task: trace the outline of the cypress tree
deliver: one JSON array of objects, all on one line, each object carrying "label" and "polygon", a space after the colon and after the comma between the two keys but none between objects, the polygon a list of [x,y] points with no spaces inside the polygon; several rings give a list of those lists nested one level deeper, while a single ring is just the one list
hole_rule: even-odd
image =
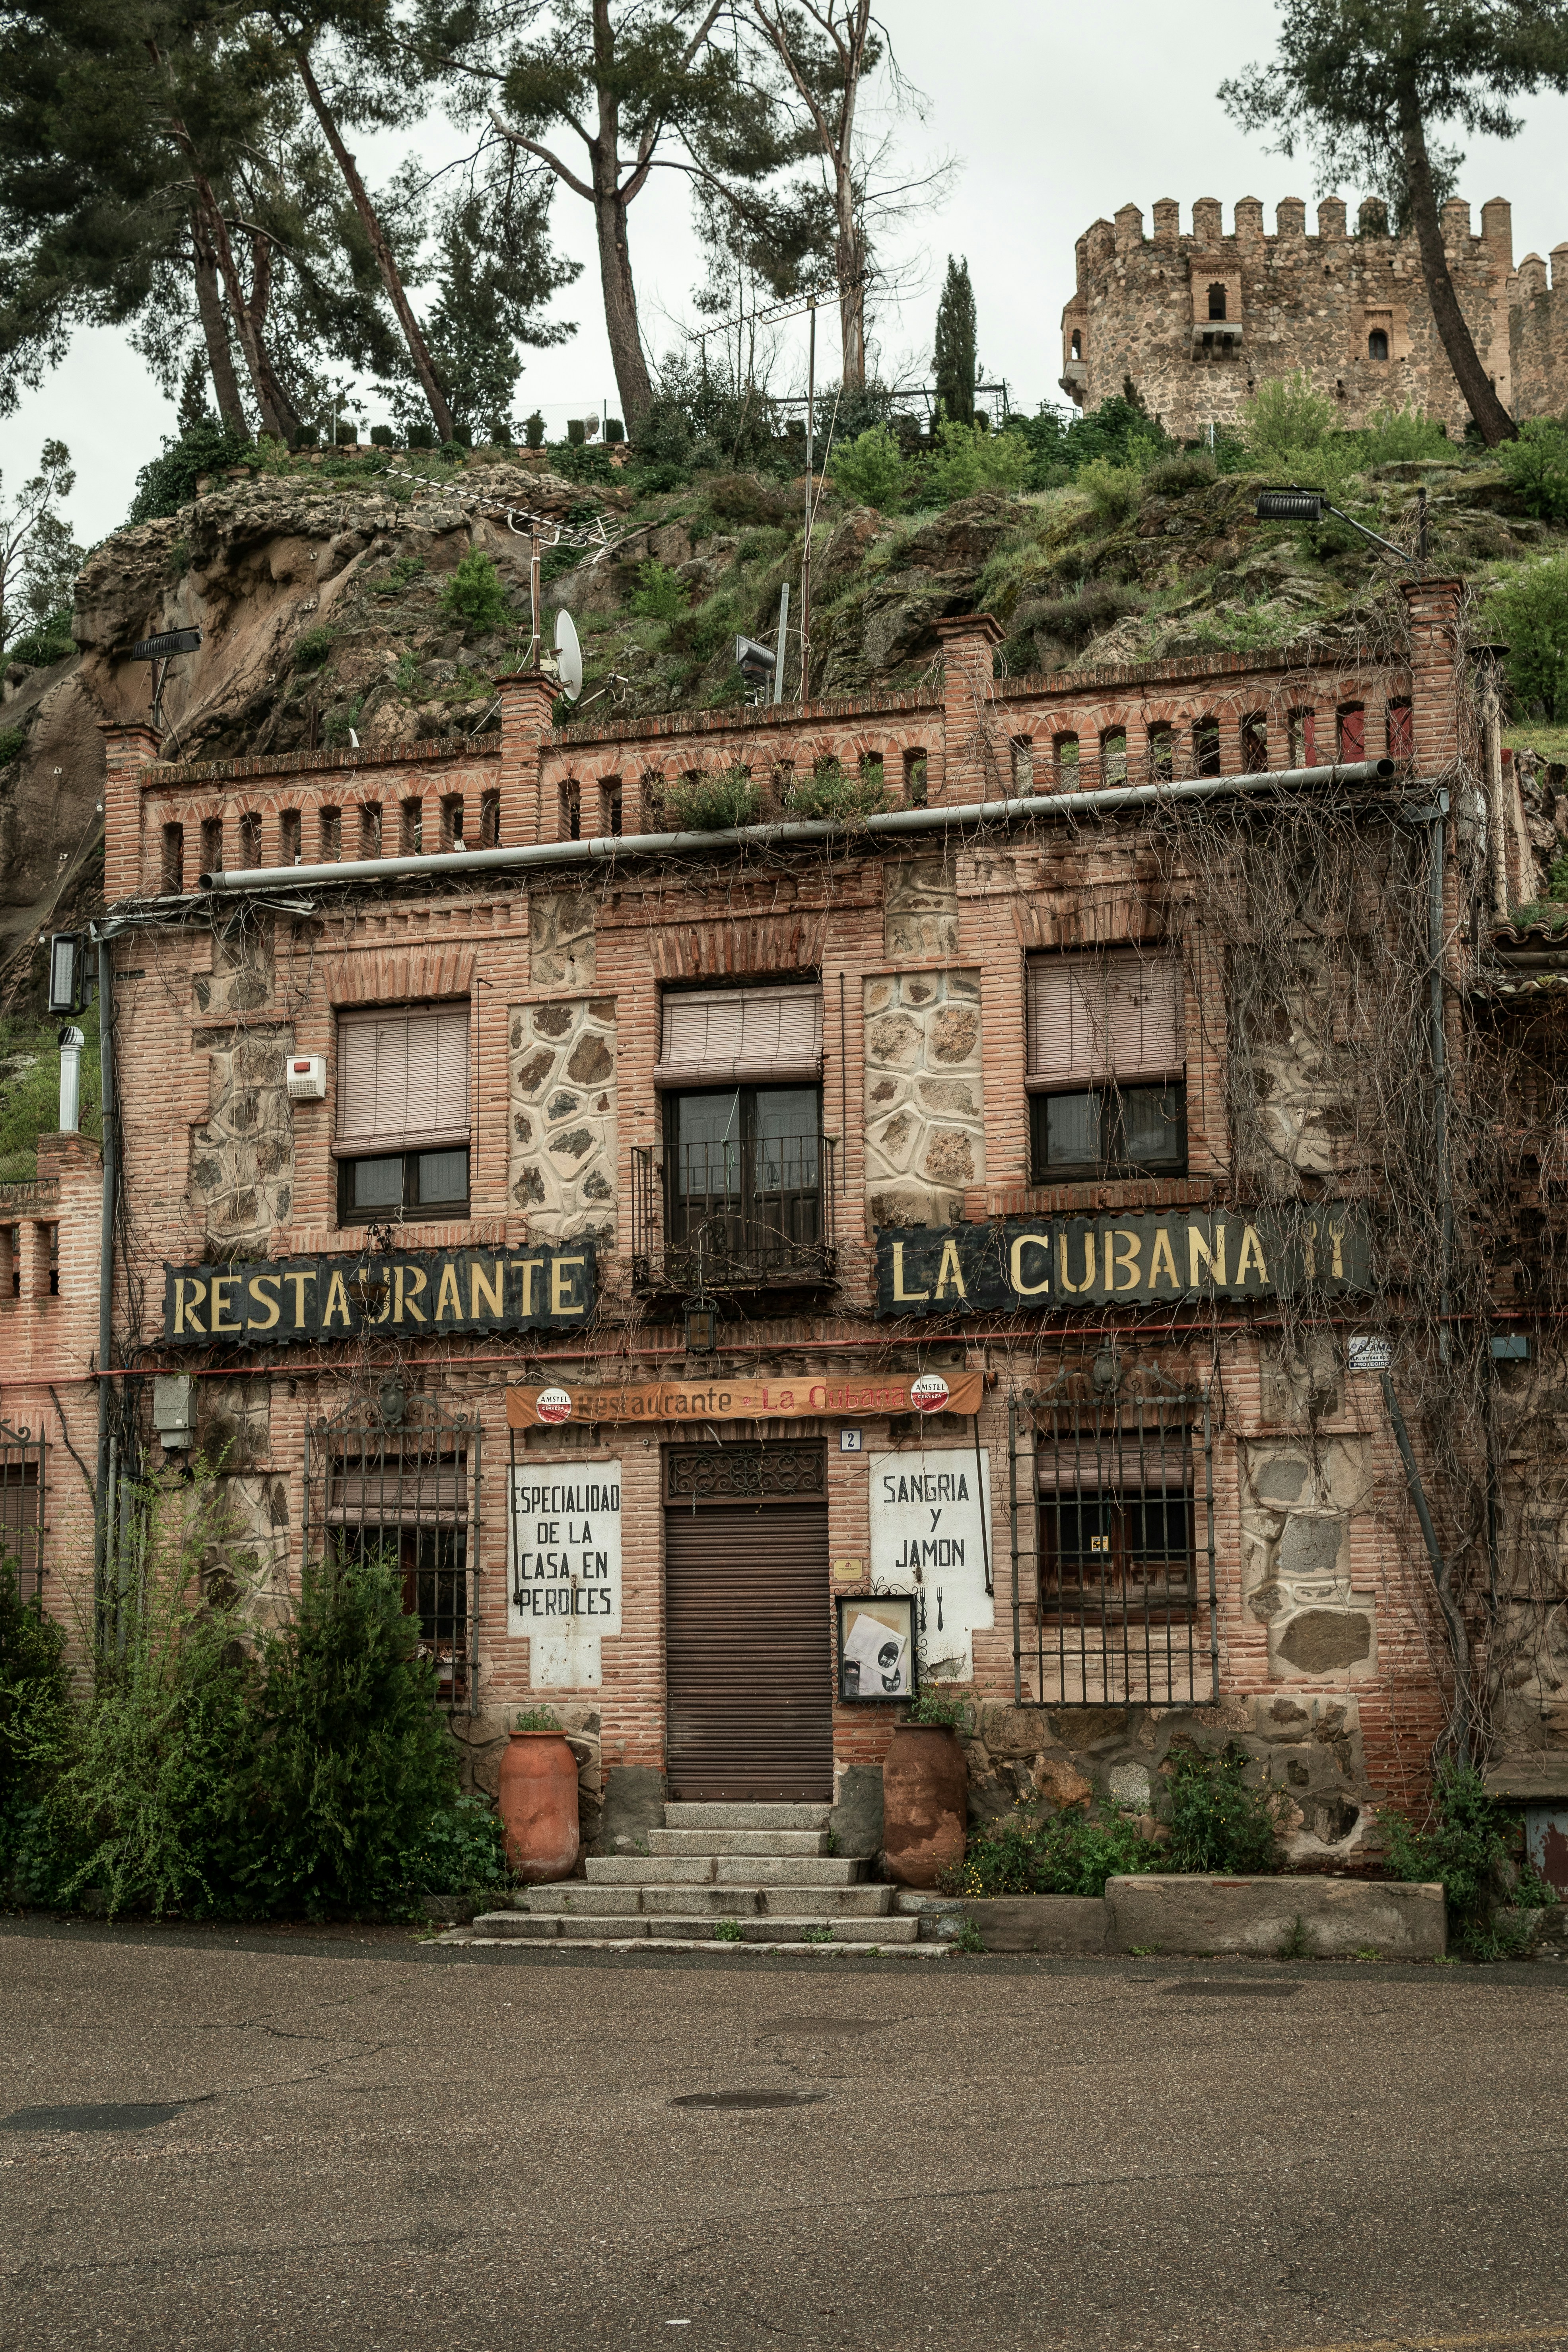
[{"label": "cypress tree", "polygon": [[944,286],[937,314],[933,361],[936,387],[942,413],[947,419],[969,425],[973,422],[976,366],[976,318],[974,299],[966,258],[955,261],[950,255]]}]

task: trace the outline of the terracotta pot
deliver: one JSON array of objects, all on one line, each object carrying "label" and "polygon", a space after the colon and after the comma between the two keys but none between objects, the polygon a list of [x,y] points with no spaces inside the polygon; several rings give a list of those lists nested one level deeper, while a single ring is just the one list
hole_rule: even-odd
[{"label": "terracotta pot", "polygon": [[571,1874],[579,1853],[578,1769],[567,1738],[560,1731],[513,1731],[500,1766],[497,1798],[510,1864],[526,1882],[551,1882]]},{"label": "terracotta pot", "polygon": [[902,1724],[896,1728],[883,1770],[886,1868],[889,1880],[921,1889],[935,1887],[942,1874],[962,1861],[965,1846],[967,1769],[963,1749],[951,1729]]}]

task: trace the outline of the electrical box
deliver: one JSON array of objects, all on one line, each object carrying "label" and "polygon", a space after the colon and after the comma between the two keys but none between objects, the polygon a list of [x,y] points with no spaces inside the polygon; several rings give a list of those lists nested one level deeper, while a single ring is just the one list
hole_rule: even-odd
[{"label": "electrical box", "polygon": [[153,1419],[154,1431],[167,1452],[189,1451],[195,1444],[195,1381],[191,1375],[159,1375],[153,1381]]},{"label": "electrical box", "polygon": [[290,1056],[287,1065],[287,1087],[289,1097],[296,1099],[324,1100],[326,1094],[326,1064],[324,1055]]}]

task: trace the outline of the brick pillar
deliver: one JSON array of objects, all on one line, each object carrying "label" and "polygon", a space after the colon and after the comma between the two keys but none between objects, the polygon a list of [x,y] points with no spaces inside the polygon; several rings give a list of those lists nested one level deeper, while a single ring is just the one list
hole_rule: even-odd
[{"label": "brick pillar", "polygon": [[108,904],[146,889],[155,891],[161,887],[161,874],[156,865],[148,872],[144,858],[142,771],[157,761],[162,739],[151,727],[142,723],[99,722],[105,744],[105,897]]},{"label": "brick pillar", "polygon": [[500,698],[500,845],[510,848],[525,845],[545,837],[540,805],[540,750],[552,730],[556,683],[538,671],[512,674],[494,680]]},{"label": "brick pillar", "polygon": [[993,694],[993,651],[1005,634],[994,616],[984,613],[941,621],[935,625],[943,648],[943,772],[942,796],[945,802],[974,802],[1008,796],[1012,792],[1010,759],[1005,726],[997,719]]},{"label": "brick pillar", "polygon": [[1435,779],[1462,751],[1458,690],[1457,632],[1462,584],[1458,579],[1402,581],[1400,587],[1407,605],[1412,682],[1413,745],[1418,775]]}]

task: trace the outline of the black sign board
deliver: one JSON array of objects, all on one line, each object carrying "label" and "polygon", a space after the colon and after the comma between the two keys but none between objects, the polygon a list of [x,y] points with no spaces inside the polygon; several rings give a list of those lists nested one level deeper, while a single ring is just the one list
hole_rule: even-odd
[{"label": "black sign board", "polygon": [[878,1314],[886,1317],[1042,1309],[1056,1312],[1112,1305],[1157,1307],[1213,1298],[1268,1298],[1314,1286],[1332,1294],[1368,1287],[1365,1220],[1345,1204],[1328,1203],[1289,1228],[1263,1215],[1253,1222],[1237,1212],[1108,1213],[1095,1217],[1026,1218],[930,1229],[877,1229]]},{"label": "black sign board", "polygon": [[163,633],[136,643],[132,648],[132,658],[138,660],[158,660],[199,649],[202,640],[200,629],[190,628]]},{"label": "black sign board", "polygon": [[268,1346],[374,1335],[461,1337],[485,1332],[582,1328],[595,1301],[595,1251],[592,1239],[558,1246],[399,1254],[366,1258],[347,1255],[307,1256],[227,1265],[165,1266],[163,1342],[175,1347],[239,1342]]}]

